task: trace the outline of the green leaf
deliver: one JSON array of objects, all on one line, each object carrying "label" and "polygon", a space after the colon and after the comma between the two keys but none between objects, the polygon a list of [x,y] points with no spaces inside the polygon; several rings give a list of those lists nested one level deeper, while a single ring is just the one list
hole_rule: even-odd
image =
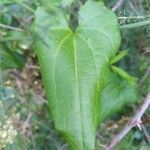
[{"label": "green leaf", "polygon": [[9,50],[0,50],[0,59],[1,65],[0,63],[0,68],[4,69],[13,68],[22,69],[23,65],[24,67],[25,59],[23,57],[23,56],[16,52],[13,52]]},{"label": "green leaf", "polygon": [[72,32],[68,26],[67,15],[59,9],[55,8],[47,9],[41,7],[37,9],[35,16],[35,30],[37,34],[36,47],[36,51],[41,68],[44,83],[56,129],[63,135],[69,144],[72,150],[93,150],[95,147],[95,140],[96,130],[100,122],[101,107],[100,104],[100,96],[108,74],[110,60],[115,56],[120,43],[120,36],[117,19],[114,13],[109,10],[100,2],[89,0],[81,8],[79,12],[79,25],[74,33]]},{"label": "green leaf", "polygon": [[113,71],[113,72],[117,73],[120,77],[128,81],[129,82],[131,83],[129,84],[134,84],[137,79],[137,78],[134,77],[130,75],[126,72],[120,68],[112,65],[111,67]]},{"label": "green leaf", "polygon": [[128,51],[126,50],[124,50],[122,51],[111,60],[110,64],[113,64],[117,62],[123,58],[125,56],[126,56]]},{"label": "green leaf", "polygon": [[110,117],[114,114],[122,109],[124,105],[135,102],[137,99],[137,85],[135,81],[134,84],[130,84],[127,80],[120,78],[120,76],[118,74],[114,73],[111,72],[109,78],[109,79],[102,93],[102,110],[101,121],[105,121],[104,120],[109,118]]}]

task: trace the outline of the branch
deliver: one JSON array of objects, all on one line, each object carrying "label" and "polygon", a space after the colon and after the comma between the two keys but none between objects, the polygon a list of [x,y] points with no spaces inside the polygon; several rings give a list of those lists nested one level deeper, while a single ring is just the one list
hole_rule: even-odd
[{"label": "branch", "polygon": [[115,6],[112,7],[112,11],[114,11],[115,12],[120,6],[121,8],[122,3],[123,5],[124,0],[118,0],[118,1]]},{"label": "branch", "polygon": [[148,108],[150,104],[150,93],[149,93],[145,100],[143,104],[136,113],[134,117],[130,120],[123,130],[106,146],[106,150],[110,150],[121,141],[124,137],[133,127],[138,126],[140,129],[141,130],[140,122],[141,124],[141,118],[145,112]]},{"label": "branch", "polygon": [[0,23],[0,27],[8,29],[17,31],[21,32],[25,31],[23,29],[10,26],[3,24]]}]

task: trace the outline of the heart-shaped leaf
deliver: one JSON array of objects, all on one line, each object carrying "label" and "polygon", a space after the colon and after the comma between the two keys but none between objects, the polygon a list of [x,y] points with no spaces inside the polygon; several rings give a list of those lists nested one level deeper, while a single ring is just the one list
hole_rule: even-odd
[{"label": "heart-shaped leaf", "polygon": [[38,8],[35,15],[35,29],[37,34],[36,47],[36,52],[39,60],[46,91],[49,101],[50,108],[54,119],[56,129],[61,133],[62,133],[72,149],[77,150],[92,150],[95,146],[95,140],[96,130],[100,120],[101,109],[100,100],[101,93],[105,82],[107,79],[107,75],[109,68],[109,62],[115,55],[120,43],[120,34],[116,17],[113,12],[112,12],[105,7],[102,2],[97,2],[89,0],[81,8],[79,12],[79,25],[74,33],[71,31],[68,25],[68,15],[63,12],[60,8]]}]

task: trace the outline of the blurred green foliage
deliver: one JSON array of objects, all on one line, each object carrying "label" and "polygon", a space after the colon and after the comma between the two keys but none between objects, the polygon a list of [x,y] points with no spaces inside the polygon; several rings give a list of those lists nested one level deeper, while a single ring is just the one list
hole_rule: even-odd
[{"label": "blurred green foliage", "polygon": [[137,85],[135,81],[134,83],[122,78],[118,75],[112,72],[111,72],[109,76],[109,78],[108,82],[103,91],[102,96],[102,115],[101,120],[103,120],[107,119],[115,114],[116,112],[121,111],[121,110],[126,104],[131,105],[129,104],[133,103],[137,101]]}]

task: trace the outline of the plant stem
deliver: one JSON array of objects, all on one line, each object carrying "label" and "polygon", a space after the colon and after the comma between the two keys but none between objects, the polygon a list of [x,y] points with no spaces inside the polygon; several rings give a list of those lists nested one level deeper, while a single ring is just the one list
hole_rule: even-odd
[{"label": "plant stem", "polygon": [[23,3],[19,2],[16,2],[19,4],[33,13],[35,12],[32,8]]},{"label": "plant stem", "polygon": [[10,26],[3,24],[0,23],[0,27],[3,28],[4,28],[17,31],[21,32],[25,31],[23,29]]},{"label": "plant stem", "polygon": [[118,0],[116,4],[112,9],[113,12],[114,10],[114,12],[119,8],[120,8],[124,1],[125,0]]},{"label": "plant stem", "polygon": [[24,38],[17,38],[11,37],[7,37],[5,38],[0,38],[0,42],[13,41],[20,41],[26,39]]},{"label": "plant stem", "polygon": [[150,16],[150,15],[145,15],[147,16],[119,16],[118,19],[146,19],[147,17],[147,20]]},{"label": "plant stem", "polygon": [[118,19],[143,19],[147,17],[144,16],[132,16],[126,17],[128,16],[121,16],[123,17],[118,17]]},{"label": "plant stem", "polygon": [[143,26],[148,25],[150,25],[150,20],[146,20],[144,21],[144,20],[136,23],[133,23],[125,25],[121,25],[120,28],[121,29],[129,29]]},{"label": "plant stem", "polygon": [[33,13],[36,11],[27,5],[23,3],[18,1],[10,0],[10,2],[18,3],[18,4],[22,6],[28,10]]}]

